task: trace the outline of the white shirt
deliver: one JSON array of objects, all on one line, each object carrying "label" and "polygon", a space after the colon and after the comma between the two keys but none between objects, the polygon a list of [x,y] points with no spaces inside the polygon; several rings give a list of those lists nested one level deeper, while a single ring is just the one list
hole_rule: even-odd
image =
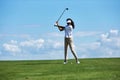
[{"label": "white shirt", "polygon": [[72,25],[66,25],[65,28],[65,38],[72,38],[72,32],[73,28]]}]

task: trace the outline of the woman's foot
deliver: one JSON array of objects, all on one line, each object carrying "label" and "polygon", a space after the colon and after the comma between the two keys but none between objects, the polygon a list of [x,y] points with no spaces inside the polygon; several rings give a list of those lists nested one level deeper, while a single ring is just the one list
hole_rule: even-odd
[{"label": "woman's foot", "polygon": [[80,62],[78,61],[75,63],[80,64]]},{"label": "woman's foot", "polygon": [[67,64],[67,62],[62,63],[65,64]]}]

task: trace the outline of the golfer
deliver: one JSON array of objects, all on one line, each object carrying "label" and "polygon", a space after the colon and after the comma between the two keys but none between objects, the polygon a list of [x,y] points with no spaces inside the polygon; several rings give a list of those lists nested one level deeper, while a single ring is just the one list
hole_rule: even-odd
[{"label": "golfer", "polygon": [[64,56],[65,54],[64,64],[67,64],[67,52],[68,46],[69,46],[72,53],[75,58],[77,64],[81,63],[79,62],[76,54],[76,53],[74,49],[73,39],[72,34],[72,32],[75,27],[73,20],[70,18],[66,19],[66,21],[67,25],[65,26],[61,26],[58,24],[58,20],[55,25],[56,26],[57,26],[60,31],[65,31],[65,35],[64,44]]}]

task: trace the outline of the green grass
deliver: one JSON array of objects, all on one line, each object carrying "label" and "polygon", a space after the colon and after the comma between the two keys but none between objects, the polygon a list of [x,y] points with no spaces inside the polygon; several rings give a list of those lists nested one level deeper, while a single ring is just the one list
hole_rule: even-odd
[{"label": "green grass", "polygon": [[[80,62],[81,62],[80,64],[76,64],[74,60],[69,60],[68,64],[64,65],[63,62],[63,60],[51,60],[27,61],[0,61],[0,80],[120,80],[120,58],[101,58],[97,59],[81,59]],[[72,61],[72,65],[71,63]]]}]

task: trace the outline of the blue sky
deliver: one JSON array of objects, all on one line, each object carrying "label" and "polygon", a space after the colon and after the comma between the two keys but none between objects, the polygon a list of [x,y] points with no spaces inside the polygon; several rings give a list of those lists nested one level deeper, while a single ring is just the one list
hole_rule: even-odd
[{"label": "blue sky", "polygon": [[[37,59],[63,59],[64,57],[63,45],[64,41],[64,32],[59,32],[57,28],[53,26],[55,22],[61,14],[62,12],[65,8],[69,8],[70,9],[64,13],[66,14],[64,14],[59,22],[62,26],[63,25],[67,24],[65,22],[66,18],[71,17],[74,21],[76,26],[74,32],[74,38],[75,48],[79,58],[106,57],[120,57],[120,4],[120,0],[53,0],[47,1],[49,0],[0,0],[0,60],[12,60]],[[73,57],[69,50],[69,58],[73,58]]]}]

